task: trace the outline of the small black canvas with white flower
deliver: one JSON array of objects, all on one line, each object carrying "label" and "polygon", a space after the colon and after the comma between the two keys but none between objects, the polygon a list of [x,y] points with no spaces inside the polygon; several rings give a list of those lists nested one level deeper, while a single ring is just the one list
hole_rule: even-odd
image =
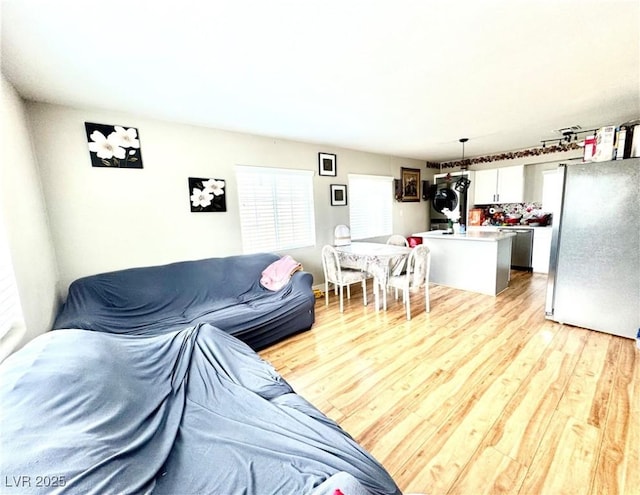
[{"label": "small black canvas with white flower", "polygon": [[226,212],[225,181],[221,179],[194,178],[188,177],[191,209],[191,212]]},{"label": "small black canvas with white flower", "polygon": [[116,125],[108,125],[85,122],[85,126],[92,165],[94,167],[129,168],[143,168],[138,130],[135,128]]}]

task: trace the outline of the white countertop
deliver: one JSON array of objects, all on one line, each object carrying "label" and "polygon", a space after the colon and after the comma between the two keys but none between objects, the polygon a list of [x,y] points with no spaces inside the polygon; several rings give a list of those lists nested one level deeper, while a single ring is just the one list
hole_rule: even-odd
[{"label": "white countertop", "polygon": [[423,232],[412,234],[413,236],[420,237],[427,239],[457,240],[470,241],[496,242],[517,236],[516,234],[511,232],[479,231],[469,231],[464,234],[448,234],[443,230],[435,230],[431,231]]}]

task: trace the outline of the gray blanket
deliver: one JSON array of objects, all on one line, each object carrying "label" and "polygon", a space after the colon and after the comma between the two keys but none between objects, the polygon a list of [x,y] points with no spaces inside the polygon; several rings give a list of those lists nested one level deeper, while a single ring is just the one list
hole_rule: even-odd
[{"label": "gray blanket", "polygon": [[0,493],[103,493],[230,494],[307,494],[319,489],[335,473],[346,472],[372,494],[396,494],[400,491],[382,466],[337,425],[291,389],[284,379],[244,343],[207,323],[157,335],[123,335],[81,330],[57,330],[40,336],[0,365],[0,420],[2,451],[0,458]]},{"label": "gray blanket", "polygon": [[270,252],[217,258],[183,261],[163,265],[131,268],[83,277],[72,283],[66,300],[54,323],[53,329],[82,329],[128,335],[151,335],[178,330],[201,323],[209,323],[240,339],[257,351],[294,333],[311,328],[313,323],[315,299],[312,290],[313,276],[307,272],[296,272],[285,286],[277,291],[268,290],[260,285],[261,272],[280,257]]}]

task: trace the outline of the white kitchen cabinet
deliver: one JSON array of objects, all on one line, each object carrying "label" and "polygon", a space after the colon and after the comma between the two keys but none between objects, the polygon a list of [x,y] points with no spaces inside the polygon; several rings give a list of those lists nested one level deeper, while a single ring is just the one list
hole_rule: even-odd
[{"label": "white kitchen cabinet", "polygon": [[552,227],[539,227],[534,229],[534,234],[532,260],[533,272],[542,273],[548,273],[549,269],[549,264],[552,236]]},{"label": "white kitchen cabinet", "polygon": [[474,204],[490,204],[494,203],[497,184],[497,169],[489,169],[485,170],[479,170],[475,172],[474,191]]},{"label": "white kitchen cabinet", "polygon": [[475,172],[474,191],[474,204],[480,204],[509,203],[519,203],[524,201],[524,165],[513,166],[495,169],[479,170]]}]

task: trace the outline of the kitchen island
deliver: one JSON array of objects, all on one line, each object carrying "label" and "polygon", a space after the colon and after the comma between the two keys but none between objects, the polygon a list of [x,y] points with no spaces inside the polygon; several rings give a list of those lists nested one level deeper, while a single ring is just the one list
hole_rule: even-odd
[{"label": "kitchen island", "polygon": [[442,230],[416,233],[412,236],[421,237],[431,253],[430,283],[490,295],[497,295],[508,287],[510,278],[512,239],[516,234],[508,232],[488,232],[476,231],[463,234],[447,234]]}]

